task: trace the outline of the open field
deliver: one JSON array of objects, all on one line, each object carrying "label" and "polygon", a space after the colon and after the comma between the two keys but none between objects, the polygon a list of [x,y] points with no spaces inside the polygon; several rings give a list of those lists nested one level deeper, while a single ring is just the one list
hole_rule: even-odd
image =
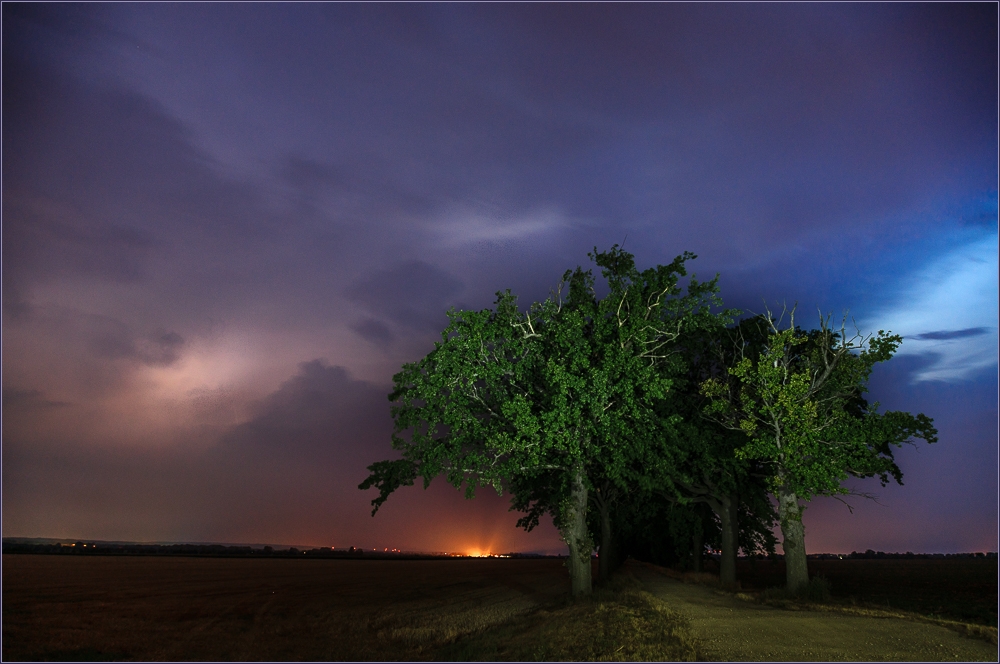
[{"label": "open field", "polygon": [[268,660],[352,660],[425,659],[430,650],[464,633],[494,625],[558,599],[568,589],[568,575],[560,560],[469,559],[426,561],[303,560],[4,555],[3,560],[3,659]]},{"label": "open field", "polygon": [[[3,660],[408,660],[455,659],[689,660],[699,658],[767,659],[843,659],[995,660],[996,647],[936,626],[902,620],[788,611],[744,601],[704,586],[681,583],[641,563],[630,562],[612,586],[584,602],[567,602],[568,576],[561,560],[474,559],[399,561],[3,555]],[[947,581],[986,574],[984,570],[946,570],[927,566]],[[801,634],[831,634],[821,648]],[[914,567],[910,585],[934,587],[934,582],[919,577]],[[733,644],[726,629],[737,635],[740,650],[725,650],[719,643]],[[757,562],[760,580],[775,571]],[[836,592],[837,575],[813,567],[812,572],[828,573]],[[994,560],[992,602],[996,601]],[[851,561],[866,564],[902,561]],[[856,634],[855,644],[843,634]]]}]

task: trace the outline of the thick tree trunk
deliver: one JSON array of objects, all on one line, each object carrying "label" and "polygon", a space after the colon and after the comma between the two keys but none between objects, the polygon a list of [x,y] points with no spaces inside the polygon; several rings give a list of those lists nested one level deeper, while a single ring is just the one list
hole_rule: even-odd
[{"label": "thick tree trunk", "polygon": [[736,510],[734,501],[730,496],[704,497],[704,503],[718,515],[721,525],[721,544],[722,548],[720,560],[720,581],[724,587],[736,587],[736,554],[738,547],[737,540],[738,527],[736,517]]},{"label": "thick tree trunk", "polygon": [[720,563],[720,581],[724,587],[734,587],[736,583],[736,547],[733,524],[736,519],[731,498],[723,495],[718,502],[718,512],[721,523],[721,539],[722,549]]},{"label": "thick tree trunk", "polygon": [[804,543],[804,527],[802,521],[802,508],[799,504],[797,495],[793,491],[782,489],[778,492],[778,503],[780,524],[783,540],[782,544],[786,569],[786,577],[787,589],[792,592],[800,592],[808,583],[808,571],[806,553]]},{"label": "thick tree trunk", "polygon": [[606,500],[601,499],[599,504],[601,527],[601,541],[599,550],[598,569],[598,581],[603,584],[609,579],[614,562],[614,555],[612,539],[612,530],[610,516],[610,508]]},{"label": "thick tree trunk", "polygon": [[569,504],[563,515],[561,533],[569,548],[569,555],[567,561],[571,582],[571,595],[577,597],[590,594],[592,590],[591,554],[592,550],[586,519],[588,500],[588,491],[583,479],[583,470],[578,468],[572,481]]}]

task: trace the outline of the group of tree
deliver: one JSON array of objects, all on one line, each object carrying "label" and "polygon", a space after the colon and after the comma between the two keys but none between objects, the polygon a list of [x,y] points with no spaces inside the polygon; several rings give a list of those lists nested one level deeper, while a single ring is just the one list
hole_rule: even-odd
[{"label": "group of tree", "polygon": [[787,323],[768,312],[735,322],[742,312],[723,308],[716,278],[702,283],[693,275],[681,286],[692,253],[685,253],[670,263],[639,271],[632,256],[616,245],[610,251],[589,253],[605,281],[600,297],[591,270],[568,270],[549,297],[522,310],[511,291],[498,292],[494,308],[477,311],[451,310],[439,343],[421,360],[404,366],[395,377],[391,411],[395,425],[391,443],[402,458],[373,463],[360,489],[378,488],[372,515],[396,489],[422,479],[425,488],[440,474],[470,498],[482,486],[512,495],[512,508],[525,513],[517,525],[529,530],[549,515],[569,548],[568,564],[573,596],[591,592],[591,557],[596,545],[602,581],[629,554],[661,562],[698,564],[706,543],[721,548],[721,582],[735,584],[737,552],[774,551],[773,525],[779,521],[790,589],[808,583],[801,504],[814,496],[847,494],[842,482],[850,476],[902,480],[892,452],[904,442],[937,440],[930,418],[901,412],[881,413],[863,398],[873,365],[891,358],[902,338],[884,332],[849,337],[821,317],[819,330],[800,330],[792,311]]}]

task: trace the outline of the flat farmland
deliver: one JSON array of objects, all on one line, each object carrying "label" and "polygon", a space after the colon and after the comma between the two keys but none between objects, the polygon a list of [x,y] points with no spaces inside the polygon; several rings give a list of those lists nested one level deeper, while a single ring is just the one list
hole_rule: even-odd
[{"label": "flat farmland", "polygon": [[434,650],[457,637],[497,625],[564,597],[568,589],[568,573],[559,559],[465,559],[408,561],[322,560],[101,556],[3,555],[3,660],[408,660],[432,658]]},{"label": "flat farmland", "polygon": [[[568,602],[568,572],[559,559],[366,560],[4,554],[3,559],[3,660],[284,661],[404,661],[441,659],[463,661],[691,661],[700,659],[742,661],[996,661],[995,630],[989,643],[917,616],[820,606],[788,609],[755,602],[751,595],[721,591],[716,582],[683,583],[683,574],[632,561],[587,600]],[[836,602],[896,609],[996,625],[996,560],[955,558],[942,560],[810,560],[810,572],[828,577]],[[744,591],[781,585],[784,571],[780,561],[739,561]]]}]

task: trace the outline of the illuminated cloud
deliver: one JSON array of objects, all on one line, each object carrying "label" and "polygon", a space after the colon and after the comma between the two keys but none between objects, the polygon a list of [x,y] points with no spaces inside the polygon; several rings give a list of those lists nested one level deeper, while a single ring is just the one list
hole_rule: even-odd
[{"label": "illuminated cloud", "polygon": [[504,244],[532,240],[536,239],[540,236],[567,226],[567,221],[561,213],[552,209],[539,209],[514,218],[498,214],[494,215],[482,212],[464,210],[453,213],[431,225],[432,230],[442,244],[448,247],[456,247],[487,243],[497,243]]},{"label": "illuminated cloud", "polygon": [[886,329],[905,337],[898,354],[933,355],[936,359],[913,375],[916,381],[941,381],[952,382],[966,379],[982,369],[997,365],[998,283],[998,239],[996,233],[965,242],[928,265],[904,277],[900,294],[893,305],[874,315],[860,327],[869,330]]}]

